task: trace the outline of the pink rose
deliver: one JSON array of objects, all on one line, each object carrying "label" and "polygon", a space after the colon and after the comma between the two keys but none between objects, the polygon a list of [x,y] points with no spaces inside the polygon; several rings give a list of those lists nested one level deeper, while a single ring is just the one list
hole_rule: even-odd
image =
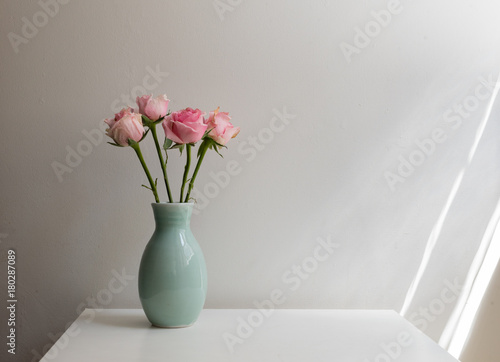
[{"label": "pink rose", "polygon": [[116,113],[114,118],[107,119],[106,118],[104,122],[106,122],[110,128],[112,128],[114,124],[122,118],[123,118],[125,114],[132,113],[134,113],[134,111],[131,107],[126,107],[119,111],[121,112]]},{"label": "pink rose", "polygon": [[235,127],[231,124],[230,120],[231,118],[227,112],[220,112],[218,107],[214,112],[210,112],[207,124],[208,124],[208,129],[212,129],[211,130],[208,135],[211,138],[216,142],[222,145],[224,145],[232,138],[236,137],[240,131],[240,127]]},{"label": "pink rose", "polygon": [[205,114],[198,109],[186,108],[186,109],[173,113],[166,117],[162,124],[167,138],[178,144],[196,143],[202,138],[207,128],[204,118]]},{"label": "pink rose", "polygon": [[122,146],[128,146],[128,139],[131,139],[137,142],[141,140],[145,132],[142,122],[141,114],[137,113],[134,113],[132,108],[128,107],[123,109],[112,118],[105,120],[109,127],[106,134],[113,139],[118,144]]},{"label": "pink rose", "polygon": [[141,97],[135,98],[139,108],[139,113],[146,116],[151,120],[155,121],[165,116],[168,111],[169,98],[164,94],[152,99],[152,95],[145,95]]}]

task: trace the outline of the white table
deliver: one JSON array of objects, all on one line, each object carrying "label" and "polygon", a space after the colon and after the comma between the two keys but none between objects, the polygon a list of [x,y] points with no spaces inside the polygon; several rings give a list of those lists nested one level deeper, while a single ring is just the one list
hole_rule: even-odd
[{"label": "white table", "polygon": [[458,362],[454,358],[416,328],[393,311],[339,310],[278,310],[262,312],[250,309],[205,309],[192,327],[176,329],[152,328],[141,309],[122,309],[100,310],[86,309],[45,356],[42,361],[86,362],[137,361],[202,362],[245,361],[264,362],[270,361],[303,362],[394,362]]}]

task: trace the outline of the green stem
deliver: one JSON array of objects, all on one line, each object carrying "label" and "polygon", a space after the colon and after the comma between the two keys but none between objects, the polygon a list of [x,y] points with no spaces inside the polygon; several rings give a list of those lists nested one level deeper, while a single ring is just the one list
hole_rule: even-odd
[{"label": "green stem", "polygon": [[186,151],[187,157],[183,178],[180,196],[180,202],[182,203],[184,193],[185,183],[186,185],[191,162],[191,149],[192,145],[190,144],[186,144]]},{"label": "green stem", "polygon": [[156,203],[160,203],[158,196],[156,187],[154,182],[148,169],[141,152],[140,147],[138,143],[136,143],[131,145],[132,149],[133,148],[137,155],[146,174],[148,178],[151,188],[152,191],[154,195]]},{"label": "green stem", "polygon": [[193,188],[196,177],[201,166],[201,164],[208,149],[208,145],[204,142],[200,145],[201,149],[200,155],[191,179],[189,185],[188,191],[184,202],[188,202],[189,200],[190,195]]},{"label": "green stem", "polygon": [[161,148],[159,144],[156,129],[156,124],[153,124],[150,128],[152,133],[156,148],[160,162],[162,169],[166,188],[169,202],[172,203],[173,201],[167,175],[166,166],[166,162],[164,162],[163,156],[161,152]]}]

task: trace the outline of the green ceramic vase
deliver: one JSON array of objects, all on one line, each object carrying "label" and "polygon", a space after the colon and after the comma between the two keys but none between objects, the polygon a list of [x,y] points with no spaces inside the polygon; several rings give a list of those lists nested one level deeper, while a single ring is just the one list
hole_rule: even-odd
[{"label": "green ceramic vase", "polygon": [[146,316],[154,326],[170,328],[186,327],[192,325],[197,319],[204,305],[207,289],[207,274],[205,260],[201,249],[190,229],[190,223],[193,207],[193,203],[152,203],[156,226],[155,230],[144,251],[140,264],[138,285],[140,299]]}]

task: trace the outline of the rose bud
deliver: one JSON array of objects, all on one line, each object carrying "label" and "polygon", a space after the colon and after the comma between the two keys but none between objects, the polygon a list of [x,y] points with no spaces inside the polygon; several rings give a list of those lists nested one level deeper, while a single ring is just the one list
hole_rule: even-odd
[{"label": "rose bud", "polygon": [[134,111],[130,107],[123,109],[112,118],[105,120],[109,127],[106,134],[114,140],[119,145],[124,146],[128,146],[128,139],[131,139],[139,143],[145,132],[142,122],[142,118],[141,114],[132,112]]},{"label": "rose bud", "polygon": [[197,143],[202,137],[207,129],[207,125],[204,118],[205,114],[198,109],[186,108],[186,109],[173,113],[166,117],[162,124],[167,138],[178,144]]},{"label": "rose bud", "polygon": [[219,112],[219,107],[214,111],[209,113],[209,116],[207,124],[209,129],[212,130],[207,134],[211,138],[216,142],[221,145],[225,145],[230,139],[236,137],[240,131],[240,127],[235,127],[231,124],[230,120],[231,118],[227,112]]},{"label": "rose bud", "polygon": [[155,121],[165,116],[168,111],[169,98],[164,94],[152,99],[152,95],[145,95],[141,97],[137,97],[136,101],[138,105],[139,109],[139,113],[149,118],[150,120]]}]

